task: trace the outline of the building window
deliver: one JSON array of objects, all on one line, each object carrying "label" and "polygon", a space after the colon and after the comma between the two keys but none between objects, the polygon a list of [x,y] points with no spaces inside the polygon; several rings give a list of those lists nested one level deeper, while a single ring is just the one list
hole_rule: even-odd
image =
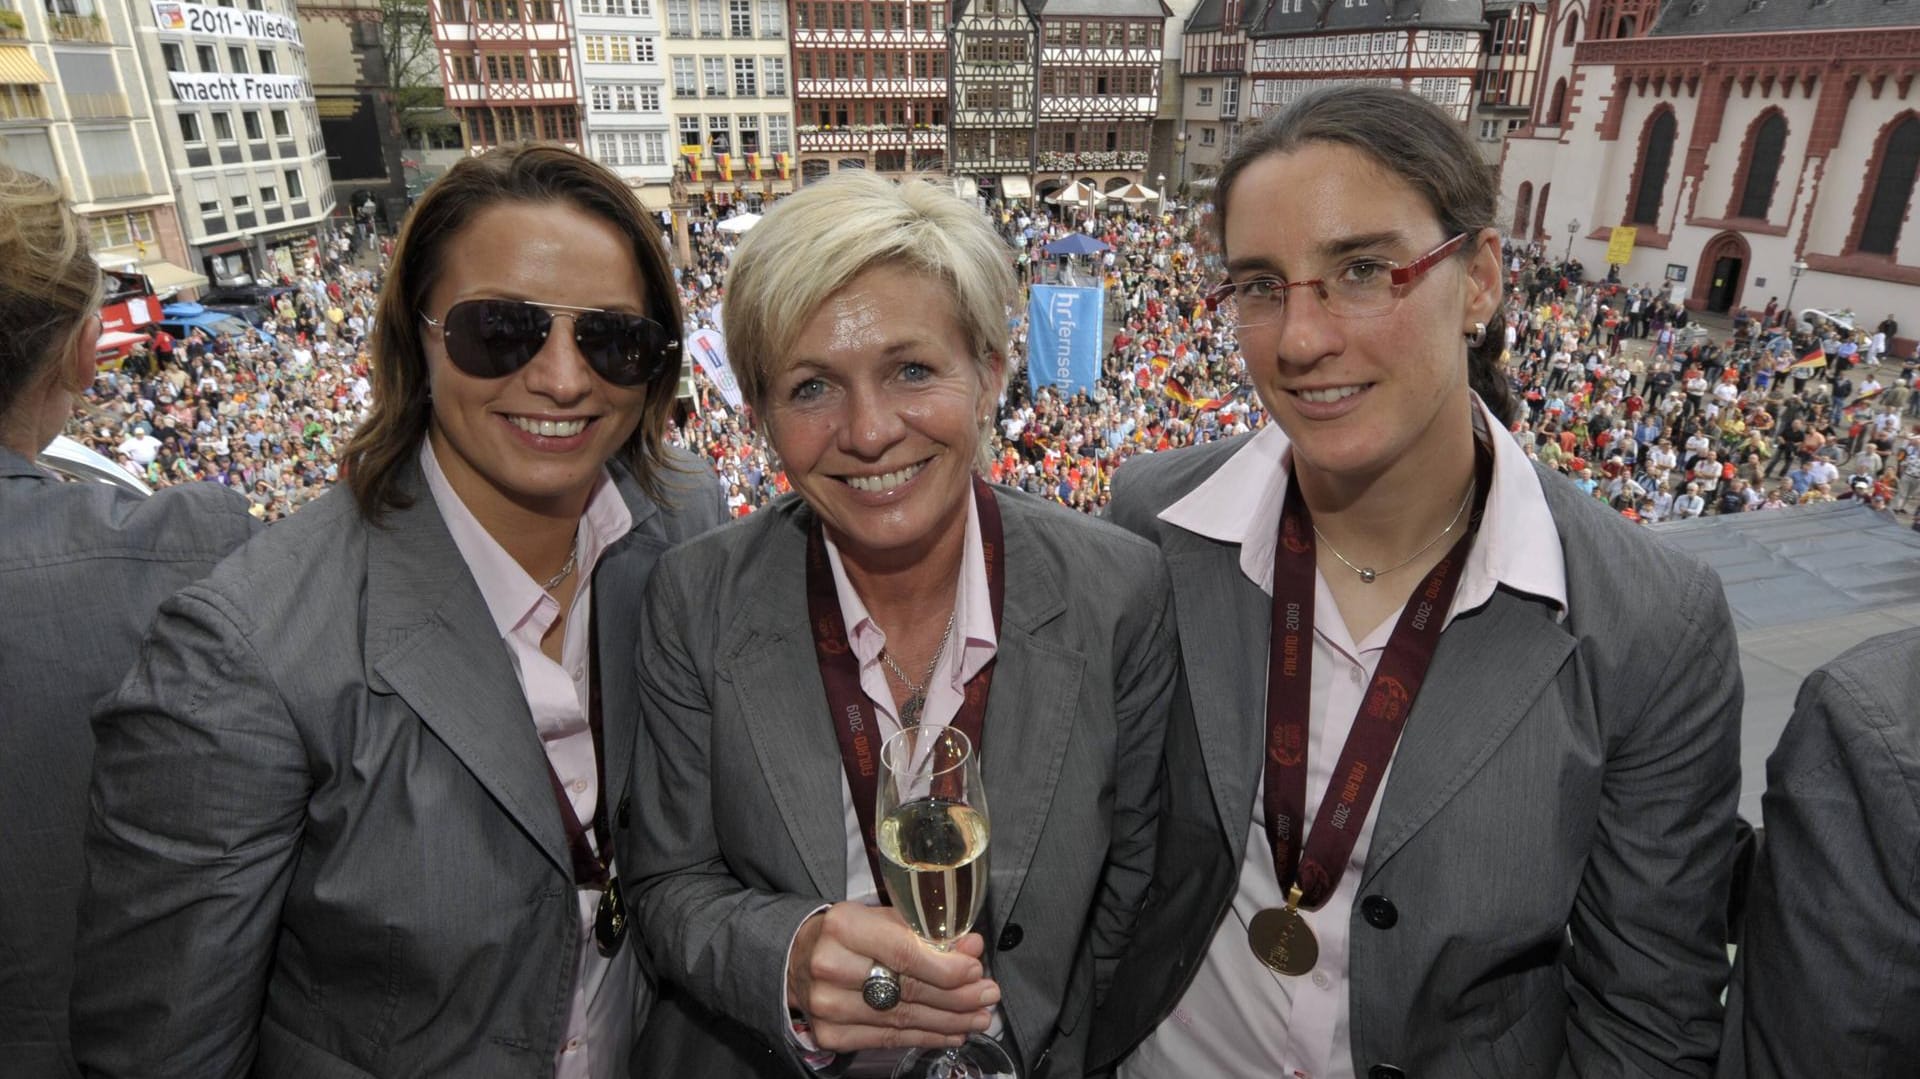
[{"label": "building window", "polygon": [[246,111],[242,113],[243,127],[247,139],[251,141],[259,141],[265,138],[263,126],[260,115],[257,111]]},{"label": "building window", "polygon": [[1531,182],[1522,182],[1516,192],[1514,215],[1510,237],[1522,242],[1527,238],[1533,197],[1533,188]]},{"label": "building window", "polygon": [[692,57],[676,56],[671,59],[674,91],[675,96],[698,96],[698,83],[695,70],[695,62]]},{"label": "building window", "polygon": [[261,48],[256,51],[259,63],[259,71],[264,74],[272,74],[277,72],[277,65],[273,51],[267,48]]},{"label": "building window", "polygon": [[750,114],[743,114],[736,118],[740,152],[743,154],[759,152],[761,148],[759,128],[759,116]]},{"label": "building window", "polygon": [[1500,134],[1500,121],[1496,119],[1483,119],[1480,124],[1479,133],[1480,140],[1489,142],[1498,141]]},{"label": "building window", "polygon": [[176,43],[162,43],[162,50],[165,69],[170,72],[183,72],[187,70],[182,47]]},{"label": "building window", "polygon": [[758,0],[758,6],[760,33],[761,37],[781,37],[785,31],[785,0]]},{"label": "building window", "polygon": [[633,58],[632,49],[632,39],[617,35],[610,38],[608,44],[608,53],[610,62],[617,63],[631,63]]},{"label": "building window", "polygon": [[636,87],[636,105],[637,111],[648,113],[657,113],[661,111],[661,102],[660,87],[652,84],[646,84]]},{"label": "building window", "polygon": [[651,64],[656,62],[656,47],[655,40],[651,37],[640,37],[632,39],[634,61],[645,64]]},{"label": "building window", "polygon": [[754,59],[750,57],[738,57],[733,59],[733,88],[735,95],[745,97],[757,96],[757,82]]},{"label": "building window", "polygon": [[727,96],[726,76],[726,62],[724,57],[701,57],[702,79],[705,94],[710,97]]},{"label": "building window", "polygon": [[1898,238],[1912,198],[1917,176],[1920,172],[1920,114],[1909,112],[1893,126],[1885,139],[1856,250],[1865,253],[1892,255],[1896,250]]},{"label": "building window", "polygon": [[1785,147],[1787,124],[1782,112],[1771,109],[1755,126],[1744,170],[1744,178],[1736,216],[1764,221],[1768,216]]},{"label": "building window", "polygon": [[752,0],[728,0],[728,27],[730,36],[740,38],[750,37],[752,33]]},{"label": "building window", "polygon": [[768,152],[790,152],[792,147],[789,120],[785,114],[770,114],[765,117],[766,143]]},{"label": "building window", "polygon": [[199,116],[194,113],[182,112],[177,115],[183,142],[187,144],[200,144],[205,140]]},{"label": "building window", "polygon": [[701,37],[719,37],[723,35],[722,0],[697,0],[698,5],[699,33]]},{"label": "building window", "polygon": [[682,146],[698,146],[701,142],[701,133],[699,117],[695,115],[685,115],[678,118],[678,125],[680,138]]},{"label": "building window", "polygon": [[608,133],[598,133],[593,136],[592,143],[592,156],[601,163],[607,165],[613,165],[618,163],[618,149],[615,135]]},{"label": "building window", "polygon": [[608,58],[608,41],[605,35],[588,35],[583,38],[583,53],[586,61],[592,63],[599,63],[606,62]]},{"label": "building window", "polygon": [[786,57],[762,57],[765,94],[770,97],[783,97],[787,95],[786,74]]},{"label": "building window", "polygon": [[711,151],[717,153],[731,152],[731,129],[728,115],[712,115],[707,118],[708,144]]},{"label": "building window", "polygon": [[1204,126],[1200,130],[1200,144],[1204,146],[1212,146],[1216,144],[1217,138],[1217,128]]},{"label": "building window", "polygon": [[250,71],[247,50],[243,47],[229,47],[229,57],[232,73],[246,73]]},{"label": "building window", "polygon": [[1546,121],[1549,125],[1558,125],[1563,123],[1565,118],[1567,85],[1565,77],[1557,80],[1553,90],[1549,110]]},{"label": "building window", "polygon": [[1643,137],[1640,171],[1635,184],[1629,219],[1630,223],[1657,226],[1676,133],[1676,124],[1673,109],[1663,106],[1648,122]]},{"label": "building window", "polygon": [[1197,89],[1197,105],[1202,106],[1210,106],[1213,102],[1213,87],[1202,86]]},{"label": "building window", "polygon": [[590,110],[596,112],[607,112],[613,110],[613,102],[612,87],[605,84],[595,84],[589,87],[589,100]]},{"label": "building window", "polygon": [[260,201],[263,206],[278,206],[280,201],[277,189],[270,185],[259,187],[258,192]]},{"label": "building window", "polygon": [[197,45],[196,52],[199,69],[202,73],[215,73],[219,71],[217,59],[217,51],[213,45]]},{"label": "building window", "polygon": [[235,141],[234,130],[230,114],[223,112],[216,112],[212,115],[215,138],[218,142],[228,143]]},{"label": "building window", "polygon": [[618,146],[618,162],[623,165],[636,165],[641,163],[641,145],[640,132],[622,132],[617,134]]},{"label": "building window", "polygon": [[692,0],[667,0],[668,31],[669,37],[690,37],[692,33]]},{"label": "building window", "polygon": [[643,165],[661,165],[666,162],[665,135],[661,132],[641,132],[642,161]]}]

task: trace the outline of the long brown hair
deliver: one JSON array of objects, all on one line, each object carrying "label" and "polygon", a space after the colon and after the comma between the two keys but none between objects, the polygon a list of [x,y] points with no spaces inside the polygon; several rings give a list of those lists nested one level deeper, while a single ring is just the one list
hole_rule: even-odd
[{"label": "long brown hair", "polygon": [[[1244,168],[1267,155],[1289,153],[1309,143],[1341,144],[1359,150],[1421,194],[1437,216],[1446,237],[1464,233],[1473,238],[1495,225],[1499,191],[1493,172],[1482,162],[1461,126],[1437,106],[1407,91],[1386,87],[1339,85],[1308,93],[1266,121],[1239,142],[1222,167],[1217,182],[1216,228],[1224,250],[1231,189]],[[1503,303],[1490,314],[1485,340],[1468,352],[1469,385],[1503,422],[1511,422],[1518,411],[1509,380],[1499,364],[1505,347]],[[1475,241],[1462,246],[1461,257],[1470,259],[1480,246]]]},{"label": "long brown hair", "polygon": [[[678,336],[683,328],[682,312],[660,235],[630,189],[608,170],[578,153],[553,145],[530,144],[501,147],[460,161],[429,187],[402,227],[378,301],[371,350],[375,404],[344,452],[344,475],[364,517],[377,521],[389,510],[405,508],[410,502],[397,483],[428,430],[431,408],[420,314],[440,271],[443,253],[451,239],[483,210],[503,202],[562,203],[607,222],[628,237],[647,293],[647,314]],[[648,384],[641,422],[614,459],[623,463],[650,497],[665,500],[665,431],[680,370],[670,363]]]}]

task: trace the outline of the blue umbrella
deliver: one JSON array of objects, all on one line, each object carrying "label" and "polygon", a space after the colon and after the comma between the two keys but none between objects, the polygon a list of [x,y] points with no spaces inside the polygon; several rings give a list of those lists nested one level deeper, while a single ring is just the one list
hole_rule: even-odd
[{"label": "blue umbrella", "polygon": [[1109,250],[1106,243],[1080,233],[1076,232],[1066,237],[1048,244],[1044,248],[1045,254],[1051,257],[1086,255],[1095,254]]}]

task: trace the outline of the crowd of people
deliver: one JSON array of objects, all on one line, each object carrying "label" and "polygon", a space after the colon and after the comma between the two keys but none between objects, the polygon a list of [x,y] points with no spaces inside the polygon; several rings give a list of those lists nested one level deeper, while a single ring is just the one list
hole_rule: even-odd
[{"label": "crowd of people", "polygon": [[[1920,346],[1900,357],[1888,351],[1899,327],[1892,313],[1872,331],[1825,320],[1802,321],[1772,299],[1763,312],[1734,311],[1732,336],[1718,338],[1663,290],[1611,280],[1588,281],[1578,261],[1559,260],[1536,244],[1507,246],[1506,367],[1525,410],[1512,429],[1528,453],[1634,520],[1652,522],[1855,498],[1908,517],[1920,508]],[[1090,513],[1107,505],[1111,475],[1129,456],[1247,432],[1267,419],[1244,380],[1232,328],[1207,308],[1206,292],[1219,276],[1204,224],[1210,205],[1161,199],[1092,209],[992,202],[987,209],[1026,282],[1068,279],[1105,285],[1109,334],[1099,383],[1072,393],[1030,391],[1024,370],[1026,310],[1011,312],[1015,369],[993,433],[991,478]],[[337,453],[371,404],[367,337],[386,248],[318,242],[259,326],[238,340],[196,332],[178,342],[161,333],[99,379],[68,432],[154,487],[211,479],[245,493],[259,518],[278,520],[338,480]],[[744,515],[790,489],[754,425],[696,369],[695,400],[673,427],[672,440],[706,459],[720,479],[730,513]],[[717,206],[690,222],[691,263],[674,270],[690,328],[717,328],[735,234],[716,227],[732,209]],[[1043,248],[1078,229],[1108,247],[1090,259],[1050,259]]]}]

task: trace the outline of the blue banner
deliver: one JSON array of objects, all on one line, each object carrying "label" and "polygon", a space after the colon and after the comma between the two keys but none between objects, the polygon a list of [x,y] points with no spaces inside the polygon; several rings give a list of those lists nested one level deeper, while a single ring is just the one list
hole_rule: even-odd
[{"label": "blue banner", "polygon": [[1028,372],[1030,387],[1036,396],[1042,386],[1054,386],[1062,397],[1071,396],[1076,390],[1092,390],[1101,370],[1103,289],[1055,286],[1033,286],[1029,310],[1028,345]]}]

